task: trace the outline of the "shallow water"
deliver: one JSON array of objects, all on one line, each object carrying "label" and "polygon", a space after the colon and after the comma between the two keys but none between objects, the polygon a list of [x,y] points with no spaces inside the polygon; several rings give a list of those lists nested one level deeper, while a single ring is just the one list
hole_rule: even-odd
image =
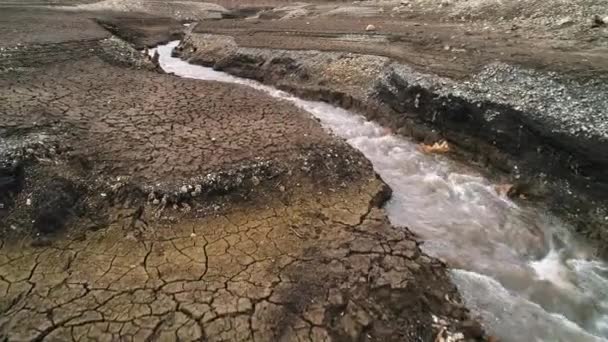
[{"label": "shallow water", "polygon": [[588,249],[569,234],[567,225],[541,208],[513,202],[497,193],[493,184],[474,170],[444,157],[421,153],[413,141],[393,135],[387,130],[361,116],[325,103],[299,99],[289,94],[251,80],[242,79],[201,66],[192,65],[170,55],[178,41],[158,47],[160,65],[166,71],[182,77],[241,84],[263,91],[274,97],[291,102],[319,119],[322,125],[362,152],[373,164],[376,171],[393,188],[393,198],[385,205],[390,219],[394,226],[407,226],[425,241],[422,249],[429,254],[446,260],[452,268],[452,277],[472,311],[479,315],[489,332],[504,341],[605,341],[608,334],[608,265],[592,258]]}]

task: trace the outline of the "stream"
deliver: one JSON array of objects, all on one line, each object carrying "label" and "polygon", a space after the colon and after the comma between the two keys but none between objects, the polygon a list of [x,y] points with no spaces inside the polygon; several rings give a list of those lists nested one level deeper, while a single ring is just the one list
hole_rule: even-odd
[{"label": "stream", "polygon": [[393,226],[407,226],[424,240],[422,247],[427,254],[444,259],[451,266],[451,276],[474,316],[479,316],[489,333],[504,341],[608,341],[608,265],[592,256],[591,250],[569,233],[568,225],[541,207],[513,201],[497,193],[493,184],[474,169],[443,156],[422,153],[414,142],[406,138],[393,135],[385,129],[361,116],[326,103],[302,100],[287,93],[251,80],[239,78],[201,66],[193,65],[171,56],[171,51],[179,44],[176,40],[149,52],[159,52],[159,63],[165,71],[182,77],[239,84],[260,90],[278,99],[288,101],[305,110],[318,119],[323,126],[362,152],[373,164],[375,170],[393,190],[393,197],[385,206]]}]

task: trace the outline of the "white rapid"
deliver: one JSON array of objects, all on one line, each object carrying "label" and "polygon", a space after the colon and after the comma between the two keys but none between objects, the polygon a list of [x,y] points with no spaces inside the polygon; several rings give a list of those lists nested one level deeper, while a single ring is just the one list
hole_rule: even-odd
[{"label": "white rapid", "polygon": [[593,258],[583,244],[579,243],[569,234],[567,225],[541,208],[513,202],[497,193],[493,184],[472,169],[441,156],[421,153],[412,141],[394,134],[363,117],[325,103],[302,100],[284,92],[251,80],[242,79],[201,66],[192,65],[170,55],[178,41],[158,47],[160,65],[167,72],[183,77],[240,84],[260,90],[278,99],[288,101],[307,111],[320,120],[324,126],[362,152],[373,164],[376,171],[393,188],[393,198],[385,205],[390,219],[395,226],[406,226],[421,236],[425,242],[422,248],[429,254],[446,260],[452,268],[452,277],[462,294],[468,307],[479,316],[489,332],[504,341],[607,341],[608,331],[608,265]]}]

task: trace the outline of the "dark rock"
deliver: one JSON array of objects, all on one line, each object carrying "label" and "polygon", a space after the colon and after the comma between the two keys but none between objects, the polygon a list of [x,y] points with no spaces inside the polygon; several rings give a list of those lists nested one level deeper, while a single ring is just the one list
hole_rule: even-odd
[{"label": "dark rock", "polygon": [[23,182],[24,176],[24,167],[20,164],[16,164],[14,165],[10,165],[0,166],[0,202],[4,203],[13,193],[20,191]]},{"label": "dark rock", "polygon": [[484,337],[484,331],[482,327],[478,322],[471,320],[466,320],[460,324],[460,331],[461,329],[466,338],[481,339]]},{"label": "dark rock", "polygon": [[237,76],[261,81],[264,79],[264,71],[260,67],[265,63],[265,59],[260,56],[253,56],[237,53],[218,61],[213,68],[216,70],[224,71]]},{"label": "dark rock", "polygon": [[39,193],[35,197],[33,208],[34,229],[44,234],[54,233],[63,228],[66,222],[75,212],[77,202],[79,198],[79,194],[75,186],[68,180],[61,178],[56,178],[47,183]]},{"label": "dark rock", "polygon": [[599,16],[597,15],[596,14],[592,20],[591,27],[593,28],[597,28],[606,26],[608,24]]}]

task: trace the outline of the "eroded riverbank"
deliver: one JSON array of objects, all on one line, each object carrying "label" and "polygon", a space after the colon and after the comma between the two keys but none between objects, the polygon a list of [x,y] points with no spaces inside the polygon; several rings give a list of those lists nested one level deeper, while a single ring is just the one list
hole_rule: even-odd
[{"label": "eroded riverbank", "polygon": [[[498,182],[515,184],[515,192],[531,200],[539,199],[572,224],[573,230],[587,237],[603,256],[606,252],[604,240],[608,242],[606,185],[604,169],[607,141],[604,108],[608,100],[603,79],[586,80],[577,75],[563,75],[501,63],[478,65],[479,71],[463,80],[440,77],[382,55],[373,54],[375,34],[363,35],[351,42],[346,34],[328,37],[318,35],[333,31],[310,28],[302,32],[287,32],[264,47],[251,47],[245,36],[259,32],[247,22],[232,21],[228,23],[204,23],[190,28],[177,53],[189,61],[242,77],[254,79],[310,100],[322,100],[360,113],[397,133],[430,144],[445,139],[450,143],[452,157],[475,164]],[[336,40],[343,45],[335,50],[325,51],[327,45],[333,46]],[[298,49],[292,45],[307,40],[310,44]],[[407,49],[396,43],[395,49]],[[437,57],[429,52],[430,61]]]},{"label": "eroded riverbank", "polygon": [[[255,340],[434,340],[440,335],[454,339],[482,340],[485,332],[471,319],[443,263],[423,253],[415,236],[406,229],[394,230],[381,207],[391,192],[361,153],[329,134],[303,109],[246,86],[187,79],[159,73],[147,58],[117,37],[83,35],[81,42],[57,30],[41,45],[33,33],[33,43],[9,47],[9,59],[0,60],[0,95],[10,101],[0,101],[1,159],[12,166],[2,169],[1,180],[18,183],[2,196],[0,231],[0,337],[9,340]],[[57,19],[48,13],[39,20]]]},{"label": "eroded riverbank", "polygon": [[240,79],[211,69],[189,64],[171,56],[171,50],[178,45],[174,42],[159,48],[159,64],[167,71],[183,77],[205,79],[242,84],[262,90],[278,98],[290,101],[317,117],[323,125],[361,151],[374,164],[374,168],[393,189],[393,196],[386,208],[393,225],[409,227],[425,240],[424,250],[447,261],[454,268],[453,277],[470,305],[482,316],[490,331],[506,341],[538,340],[581,341],[599,341],[608,333],[606,326],[608,318],[608,294],[605,290],[608,280],[603,277],[607,267],[602,261],[594,259],[592,249],[572,237],[568,225],[550,214],[546,208],[524,203],[516,203],[498,193],[494,185],[473,169],[444,158],[423,154],[415,143],[393,135],[389,131],[354,114],[324,103],[304,101],[283,92],[246,79]]}]

